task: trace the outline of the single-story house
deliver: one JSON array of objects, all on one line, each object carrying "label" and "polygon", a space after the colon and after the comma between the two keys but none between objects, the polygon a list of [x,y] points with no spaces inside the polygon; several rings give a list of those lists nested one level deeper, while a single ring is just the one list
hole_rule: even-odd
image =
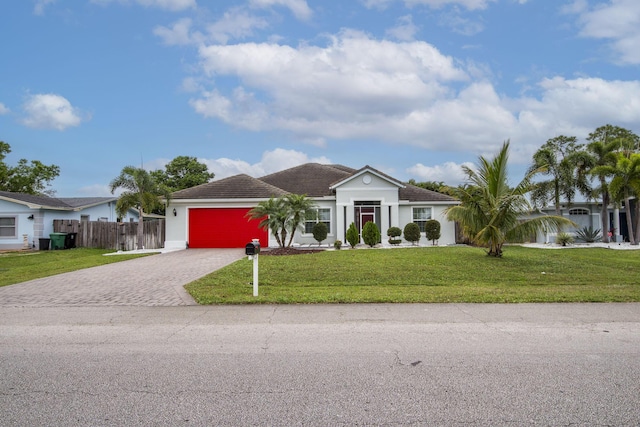
[{"label": "single-story house", "polygon": [[[53,220],[105,221],[112,222],[118,219],[115,209],[117,197],[96,197],[58,198],[19,193],[0,191],[0,249],[10,249],[39,248],[39,238],[48,238],[53,231]],[[131,209],[122,221],[138,221],[137,211]]]},{"label": "single-story house", "polygon": [[[578,227],[570,227],[562,231],[575,235],[577,231],[586,228],[591,228],[594,230],[599,230],[603,233],[611,233],[610,237],[613,242],[628,242],[629,238],[626,217],[626,206],[618,207],[614,205],[608,206],[609,224],[609,230],[603,230],[601,214],[602,203],[595,201],[580,201],[573,202],[569,205],[563,203],[560,207],[560,215],[576,223]],[[540,243],[555,243],[556,233],[552,233],[540,232],[536,237],[536,241]],[[551,206],[541,209],[541,213],[549,215],[556,215],[556,210],[554,206]],[[631,200],[631,214],[635,224],[635,200]]]},{"label": "single-story house", "polygon": [[[456,244],[455,224],[447,220],[444,213],[447,208],[460,202],[450,196],[404,183],[369,166],[356,170],[345,166],[308,163],[259,178],[255,178],[242,174],[211,182],[173,193],[166,215],[166,248],[186,248],[242,247],[253,239],[259,239],[261,246],[277,246],[274,236],[259,227],[259,221],[247,219],[247,213],[261,202],[288,194],[305,195],[314,201],[317,212],[316,219],[307,221],[295,234],[294,245],[317,244],[312,235],[312,228],[316,221],[325,222],[328,228],[328,239],[322,243],[329,244],[339,240],[346,244],[346,230],[354,222],[359,232],[366,222],[373,221],[380,229],[383,243],[387,241],[387,230],[393,226],[403,229],[406,224],[416,221],[422,228],[428,219],[437,219],[441,225],[441,237],[438,244]],[[423,234],[420,244],[429,244]]]}]

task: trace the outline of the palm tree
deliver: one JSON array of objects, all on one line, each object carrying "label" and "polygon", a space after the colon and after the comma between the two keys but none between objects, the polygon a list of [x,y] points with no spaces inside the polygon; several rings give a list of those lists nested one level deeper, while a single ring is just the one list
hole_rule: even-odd
[{"label": "palm tree", "polygon": [[305,195],[289,194],[285,196],[287,206],[290,211],[290,217],[289,226],[291,230],[289,241],[287,247],[291,246],[296,230],[304,221],[309,212],[315,207],[315,203]]},{"label": "palm tree", "polygon": [[109,185],[112,195],[118,187],[126,190],[120,195],[116,204],[116,211],[119,216],[124,217],[129,209],[136,208],[139,214],[137,234],[137,249],[144,249],[144,233],[143,218],[145,212],[149,213],[154,209],[162,206],[161,198],[164,198],[168,204],[171,197],[170,191],[165,187],[157,184],[150,174],[144,169],[131,166],[126,166],[122,170],[119,176],[112,180]]},{"label": "palm tree", "polygon": [[[638,245],[640,238],[640,229],[637,222],[635,228],[633,223],[631,211],[631,198],[635,196],[636,200],[640,195],[640,154],[630,154],[628,157],[622,152],[618,154],[617,161],[615,166],[605,165],[594,168],[593,173],[613,177],[609,185],[609,191],[614,202],[619,203],[624,201],[626,207],[625,214],[629,236],[629,240],[632,245]],[[639,206],[636,202],[636,218],[638,221],[638,211]],[[636,231],[637,236],[634,236],[634,228]]]},{"label": "palm tree", "polygon": [[254,208],[249,211],[246,215],[251,219],[260,219],[259,226],[265,230],[269,230],[274,235],[279,246],[284,247],[286,236],[286,225],[288,221],[288,213],[284,205],[284,199],[271,197],[269,200],[261,202]]},{"label": "palm tree", "polygon": [[531,194],[531,198],[536,207],[539,203],[543,208],[550,201],[554,202],[556,215],[561,215],[560,208],[561,199],[563,196],[569,205],[573,201],[580,176],[573,173],[576,167],[574,153],[578,152],[577,137],[559,136],[547,141],[533,156],[533,162],[527,173],[535,172],[550,177],[548,180],[537,182]]},{"label": "palm tree", "polygon": [[597,129],[586,138],[590,142],[587,146],[587,155],[581,159],[581,168],[590,175],[597,178],[599,185],[593,189],[592,196],[600,196],[602,203],[601,214],[601,218],[603,234],[603,242],[608,243],[610,240],[608,233],[610,229],[608,207],[611,201],[607,179],[606,169],[597,169],[604,166],[615,166],[617,159],[616,151],[621,147],[621,141],[618,137],[622,129],[608,124]]},{"label": "palm tree", "polygon": [[460,223],[466,236],[474,243],[488,247],[488,256],[501,257],[503,244],[508,241],[522,240],[543,229],[559,230],[563,225],[576,225],[567,219],[557,216],[541,216],[525,219],[531,212],[532,208],[526,196],[533,188],[530,182],[531,176],[541,170],[535,170],[530,173],[513,189],[508,185],[507,168],[509,142],[506,140],[497,156],[490,160],[480,157],[477,172],[467,166],[462,167],[470,182],[469,185],[451,189],[460,200],[461,204],[447,209],[446,214],[448,219]]}]

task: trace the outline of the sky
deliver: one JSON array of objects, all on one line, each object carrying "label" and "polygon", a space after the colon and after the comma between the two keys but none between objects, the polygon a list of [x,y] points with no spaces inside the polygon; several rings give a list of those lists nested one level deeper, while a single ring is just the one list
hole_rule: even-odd
[{"label": "sky", "polygon": [[634,0],[21,0],[0,1],[0,58],[0,139],[13,148],[5,162],[13,166],[22,158],[60,166],[60,174],[50,187],[58,197],[109,196],[109,183],[127,165],[159,169],[176,156],[191,156],[206,164],[217,180],[240,173],[258,177],[308,162],[341,164],[357,169],[369,165],[400,180],[441,181],[453,186],[464,182],[461,165],[473,165],[480,156],[494,156],[506,140],[510,141],[510,181],[515,184],[521,180],[534,152],[549,139],[559,135],[576,136],[581,142],[600,125],[613,124],[640,134],[640,1]]}]

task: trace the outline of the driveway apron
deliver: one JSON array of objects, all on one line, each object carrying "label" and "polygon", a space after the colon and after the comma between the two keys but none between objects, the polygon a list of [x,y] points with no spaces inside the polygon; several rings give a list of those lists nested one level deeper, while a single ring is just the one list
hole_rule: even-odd
[{"label": "driveway apron", "polygon": [[189,249],[153,255],[145,257],[71,272],[7,286],[0,287],[0,306],[23,307],[71,306],[175,306],[198,305],[184,289],[184,285],[244,257],[244,251],[240,249]]}]

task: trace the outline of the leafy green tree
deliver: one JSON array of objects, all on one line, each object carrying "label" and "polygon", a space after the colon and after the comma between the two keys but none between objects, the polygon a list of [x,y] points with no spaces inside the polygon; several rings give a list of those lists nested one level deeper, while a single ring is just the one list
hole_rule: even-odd
[{"label": "leafy green tree", "polygon": [[364,226],[362,230],[362,236],[364,243],[372,247],[381,241],[381,234],[379,229],[377,225],[372,221],[368,221]]},{"label": "leafy green tree", "polygon": [[441,181],[434,181],[416,182],[415,179],[410,179],[408,182],[409,184],[422,188],[437,192],[442,192],[442,189],[446,187],[445,183]]},{"label": "leafy green tree", "polygon": [[575,154],[581,148],[577,144],[577,138],[572,136],[558,136],[547,141],[533,156],[533,162],[528,171],[529,175],[534,172],[549,178],[536,183],[531,194],[531,199],[535,206],[547,206],[548,202],[554,202],[556,215],[561,215],[560,208],[562,197],[569,205],[574,200],[577,187],[584,188],[586,183],[579,183],[578,179],[587,180],[584,175],[576,174],[576,158]]},{"label": "leafy green tree", "polygon": [[37,160],[29,161],[25,159],[20,159],[16,166],[12,167],[7,165],[4,161],[7,154],[11,152],[10,144],[0,141],[0,190],[14,192],[36,195],[52,195],[56,192],[52,190],[47,190],[47,186],[60,174],[60,168],[55,165],[46,165]]},{"label": "leafy green tree", "polygon": [[421,234],[420,228],[418,224],[412,222],[405,225],[403,232],[404,232],[404,238],[408,241],[415,245],[420,240]]},{"label": "leafy green tree", "polygon": [[471,185],[464,187],[457,187],[456,192],[461,204],[448,208],[446,212],[448,220],[459,222],[464,232],[474,243],[488,248],[488,256],[501,257],[503,253],[502,248],[505,242],[512,240],[522,240],[541,230],[558,230],[564,225],[576,225],[572,222],[559,216],[542,216],[525,219],[533,210],[526,196],[533,188],[530,182],[531,176],[538,171],[532,171],[513,189],[508,184],[508,171],[507,167],[509,144],[508,140],[493,159],[489,160],[480,156],[476,171],[463,165],[463,169]]},{"label": "leafy green tree", "polygon": [[182,156],[178,156],[171,161],[165,166],[165,170],[155,170],[150,173],[158,183],[164,185],[173,192],[184,189],[207,183],[215,177],[214,173],[209,173],[207,165],[198,161],[196,157]]},{"label": "leafy green tree", "polygon": [[143,218],[145,213],[149,213],[163,204],[160,198],[165,198],[167,205],[171,197],[171,191],[166,187],[157,183],[150,174],[144,169],[131,166],[126,166],[122,170],[119,176],[112,180],[109,186],[112,194],[118,189],[124,189],[118,199],[116,206],[116,211],[119,216],[124,217],[129,209],[134,208],[138,210],[139,216],[137,232],[137,249],[144,249],[144,233]]},{"label": "leafy green tree", "polygon": [[441,237],[441,227],[440,222],[434,219],[432,219],[425,222],[425,233],[427,240],[431,240],[433,245],[435,245],[437,240]]},{"label": "leafy green tree", "polygon": [[[250,219],[261,219],[259,226],[266,230],[270,230],[275,237],[279,246],[283,248],[291,246],[296,229],[301,225],[305,218],[305,213],[311,210],[315,206],[312,200],[303,195],[298,195],[290,194],[276,199],[271,198],[267,201],[260,202],[257,206],[249,211],[247,215]],[[287,238],[288,234],[290,237],[287,244]]]},{"label": "leafy green tree", "polygon": [[359,235],[358,231],[354,222],[352,222],[348,228],[346,234],[346,239],[349,244],[350,244],[351,248],[355,248],[359,241]]},{"label": "leafy green tree", "polygon": [[319,246],[322,242],[322,241],[326,240],[328,234],[328,230],[327,225],[323,222],[319,222],[315,224],[314,225],[312,231],[314,238],[318,242]]}]

